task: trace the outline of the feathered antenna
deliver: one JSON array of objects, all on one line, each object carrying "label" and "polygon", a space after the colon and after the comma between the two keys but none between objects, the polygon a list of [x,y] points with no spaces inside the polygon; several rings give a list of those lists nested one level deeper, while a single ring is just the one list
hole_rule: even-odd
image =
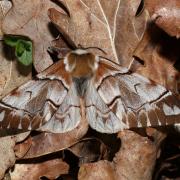
[{"label": "feathered antenna", "polygon": [[86,48],[79,44],[78,47],[79,48],[84,50],[89,49],[96,49],[100,51],[105,54],[107,54],[104,50],[98,47],[93,46],[91,47],[86,47]]}]

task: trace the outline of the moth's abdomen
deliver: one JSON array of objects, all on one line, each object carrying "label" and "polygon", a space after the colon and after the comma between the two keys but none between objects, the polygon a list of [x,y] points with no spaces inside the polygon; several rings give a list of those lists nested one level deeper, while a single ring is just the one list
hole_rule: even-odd
[{"label": "moth's abdomen", "polygon": [[73,81],[75,85],[76,90],[79,97],[84,97],[85,94],[88,87],[89,78],[85,77],[75,78],[74,76]]}]

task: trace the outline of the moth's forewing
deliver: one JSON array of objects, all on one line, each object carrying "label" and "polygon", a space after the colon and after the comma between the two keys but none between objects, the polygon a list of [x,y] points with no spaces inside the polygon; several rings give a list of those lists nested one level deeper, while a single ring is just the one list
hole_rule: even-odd
[{"label": "moth's forewing", "polygon": [[37,75],[36,79],[28,82],[16,89],[2,99],[0,103],[0,128],[15,128],[19,129],[32,130],[36,129],[44,131],[48,131],[57,133],[64,132],[71,130],[77,126],[81,118],[80,111],[79,98],[77,97],[73,88],[70,76],[65,70],[63,61],[59,61],[47,69],[43,72]]}]

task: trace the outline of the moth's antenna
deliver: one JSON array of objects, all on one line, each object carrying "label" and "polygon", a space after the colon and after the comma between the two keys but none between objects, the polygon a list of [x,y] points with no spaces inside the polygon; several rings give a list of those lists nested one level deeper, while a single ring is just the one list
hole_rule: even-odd
[{"label": "moth's antenna", "polygon": [[83,49],[97,49],[105,54],[107,54],[104,50],[98,47],[97,47],[91,46],[93,47],[88,47]]},{"label": "moth's antenna", "polygon": [[79,44],[78,43],[78,48],[80,48],[84,50],[89,49],[97,49],[102,52],[102,53],[107,54],[104,50],[98,47],[93,46],[91,47],[86,47],[86,48]]},{"label": "moth's antenna", "polygon": [[[112,60],[108,58],[103,56],[99,56],[99,58],[105,59],[111,62],[112,62]],[[120,65],[114,62],[112,63],[114,63],[118,65]]]},{"label": "moth's antenna", "polygon": [[84,49],[82,45],[80,44],[78,44],[77,48]]}]

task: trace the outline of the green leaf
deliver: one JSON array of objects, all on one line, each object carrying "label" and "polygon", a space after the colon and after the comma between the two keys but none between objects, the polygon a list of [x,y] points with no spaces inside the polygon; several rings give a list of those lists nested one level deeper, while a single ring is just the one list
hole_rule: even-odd
[{"label": "green leaf", "polygon": [[6,44],[11,47],[14,47],[15,49],[15,54],[19,62],[26,66],[30,65],[32,62],[32,42],[28,40],[26,40],[20,36],[5,35],[4,40],[5,44]]},{"label": "green leaf", "polygon": [[19,39],[16,45],[15,50],[15,54],[18,59],[23,65],[27,66],[31,64],[32,62],[32,43],[31,41],[27,41],[25,40]]},{"label": "green leaf", "polygon": [[15,47],[17,43],[20,38],[21,37],[15,36],[5,36],[4,39],[5,44],[6,44],[12,47]]}]

